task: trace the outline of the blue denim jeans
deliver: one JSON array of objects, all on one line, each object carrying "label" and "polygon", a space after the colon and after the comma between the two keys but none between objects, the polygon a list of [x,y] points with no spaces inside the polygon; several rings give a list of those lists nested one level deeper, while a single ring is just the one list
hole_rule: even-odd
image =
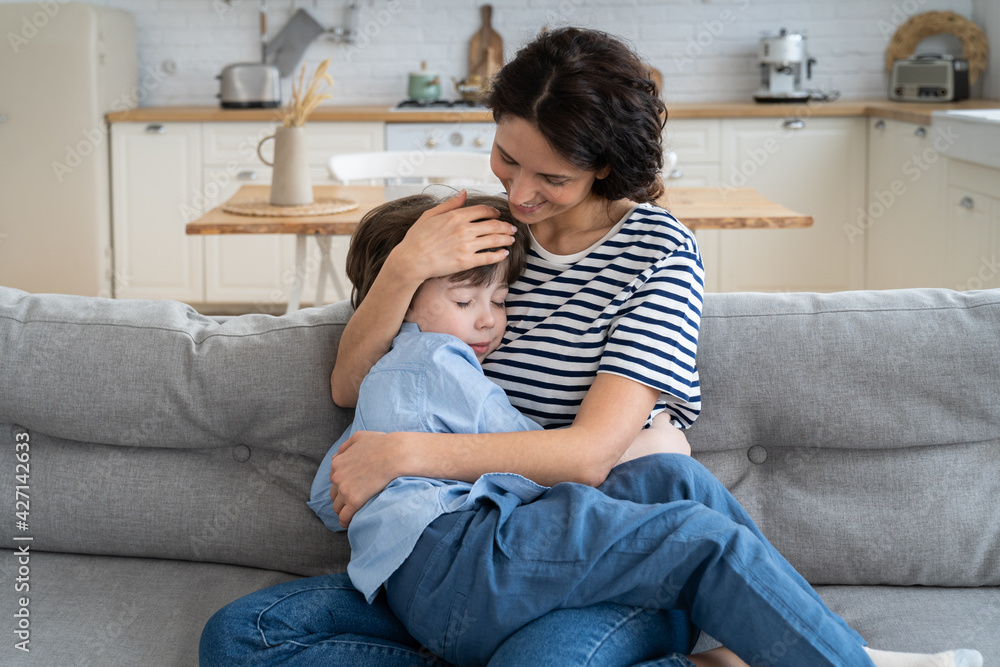
[{"label": "blue denim jeans", "polygon": [[516,505],[507,494],[485,499],[478,510],[443,515],[428,527],[412,554],[387,583],[387,602],[417,640],[448,661],[468,667],[486,665],[507,636],[555,609],[576,608],[607,602],[642,608],[687,610],[693,622],[751,664],[799,666],[873,665],[863,650],[864,640],[826,606],[807,583],[770,544],[723,485],[693,458],[679,455],[653,455],[620,466],[601,490],[578,484],[558,484],[532,503]]},{"label": "blue denim jeans", "polygon": [[[248,667],[268,665],[297,666],[402,667],[448,665],[414,640],[389,609],[383,593],[369,606],[344,573],[297,580],[273,586],[236,600],[216,613],[204,628],[200,645],[200,667]],[[521,667],[527,662],[538,667],[636,667],[690,667],[690,663],[681,656],[660,658],[691,649],[698,635],[681,612],[665,613],[649,609],[635,609],[613,604],[603,604],[584,609],[559,610],[546,615],[511,636],[490,660],[489,667]]]},{"label": "blue denim jeans", "polygon": [[[201,667],[284,665],[306,666],[409,667],[416,665],[448,665],[415,640],[388,607],[384,592],[369,606],[344,573],[296,580],[264,589],[237,600],[217,612],[206,625],[200,643]],[[504,641],[491,658],[488,667],[521,667],[527,656],[535,667],[688,667],[692,664],[682,655],[691,651],[699,634],[684,612],[630,607],[609,603],[574,609],[557,609],[531,622]],[[646,485],[636,485],[629,480],[636,468],[632,464],[615,468],[600,489],[610,497],[628,499],[631,494],[647,494]],[[647,495],[635,499],[648,502]]]}]

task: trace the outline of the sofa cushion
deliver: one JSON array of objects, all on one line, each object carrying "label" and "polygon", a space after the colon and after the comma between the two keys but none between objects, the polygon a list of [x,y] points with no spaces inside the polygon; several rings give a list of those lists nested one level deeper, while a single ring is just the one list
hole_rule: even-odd
[{"label": "sofa cushion", "polygon": [[[215,561],[308,575],[343,570],[350,555],[345,537],[329,532],[306,505],[311,481],[323,456],[350,421],[351,413],[332,404],[329,380],[338,341],[351,310],[344,304],[300,311],[283,317],[252,315],[215,321],[178,302],[100,299],[57,295],[34,295],[0,287],[0,441],[0,463],[12,472],[16,434],[27,432],[31,446],[31,535],[38,550]],[[2,486],[13,498],[13,476],[4,476]]]},{"label": "sofa cushion", "polygon": [[[949,588],[871,586],[820,586],[817,591],[827,605],[863,636],[870,647],[882,650],[905,652],[934,653],[957,648],[973,648],[981,653],[987,666],[1000,664],[1000,635],[995,631],[1000,625],[1000,588],[991,587],[971,589]],[[696,652],[716,647],[720,643],[707,635],[702,634],[695,648]],[[769,648],[776,657],[782,652],[783,646],[780,638]]]},{"label": "sofa cushion", "polygon": [[1000,515],[991,501],[1000,494],[1000,290],[958,293],[946,289],[822,294],[711,294],[706,297],[698,357],[704,410],[688,435],[695,453],[732,491],[782,553],[813,583],[972,586],[1000,584]]},{"label": "sofa cushion", "polygon": [[[3,648],[2,665],[98,665],[102,667],[173,666],[198,665],[198,642],[205,624],[215,611],[232,601],[256,590],[297,578],[283,573],[227,565],[111,556],[86,556],[37,552],[31,555],[31,589],[28,596],[30,654],[14,649],[13,623],[7,623],[8,642]],[[6,581],[14,582],[17,559],[8,550],[0,550],[0,570]],[[13,619],[20,608],[15,594],[1,596],[0,611],[4,619]]]}]

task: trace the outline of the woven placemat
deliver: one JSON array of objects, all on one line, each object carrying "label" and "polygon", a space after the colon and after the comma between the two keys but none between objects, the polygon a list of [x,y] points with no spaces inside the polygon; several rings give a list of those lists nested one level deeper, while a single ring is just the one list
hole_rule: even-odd
[{"label": "woven placemat", "polygon": [[914,16],[900,26],[894,34],[886,51],[885,63],[887,71],[891,72],[895,60],[909,58],[923,39],[936,34],[952,34],[963,43],[963,57],[967,59],[969,64],[969,84],[974,84],[986,67],[989,48],[985,34],[979,26],[959,14],[949,11],[929,11]]},{"label": "woven placemat", "polygon": [[222,208],[224,212],[241,215],[264,217],[296,217],[330,215],[350,211],[359,208],[358,202],[350,199],[317,197],[312,204],[296,206],[276,206],[265,200],[255,200],[226,204]]}]

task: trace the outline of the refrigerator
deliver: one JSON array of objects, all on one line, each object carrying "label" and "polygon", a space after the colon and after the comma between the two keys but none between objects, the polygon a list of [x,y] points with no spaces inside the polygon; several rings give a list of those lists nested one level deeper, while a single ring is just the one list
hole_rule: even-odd
[{"label": "refrigerator", "polygon": [[110,191],[109,134],[105,113],[134,108],[141,93],[137,86],[135,19],[125,11],[72,2],[0,3],[0,152],[0,285],[31,291],[112,297],[112,249]]}]

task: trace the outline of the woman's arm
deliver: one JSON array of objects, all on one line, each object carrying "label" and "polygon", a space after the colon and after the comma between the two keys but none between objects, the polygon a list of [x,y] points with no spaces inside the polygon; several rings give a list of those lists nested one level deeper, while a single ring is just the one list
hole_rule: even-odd
[{"label": "woman's arm", "polygon": [[550,486],[560,482],[571,481],[597,486],[601,483],[641,430],[659,396],[658,390],[617,375],[599,373],[584,399],[573,423],[568,428],[544,431],[483,434],[446,434],[358,432],[348,440],[333,459],[331,469],[333,507],[345,527],[358,509],[396,477],[407,475],[473,481],[485,473],[501,471],[518,473],[541,484]]},{"label": "woman's arm", "polygon": [[361,382],[371,368],[388,350],[402,323],[405,313],[416,290],[425,280],[502,260],[507,254],[506,248],[489,253],[479,251],[509,245],[513,242],[513,227],[508,223],[496,219],[500,212],[489,206],[464,207],[467,194],[463,191],[456,196],[425,212],[410,229],[403,240],[389,255],[367,295],[347,324],[340,341],[335,364],[331,377],[331,391],[334,402],[341,407],[352,407],[356,405]]}]

